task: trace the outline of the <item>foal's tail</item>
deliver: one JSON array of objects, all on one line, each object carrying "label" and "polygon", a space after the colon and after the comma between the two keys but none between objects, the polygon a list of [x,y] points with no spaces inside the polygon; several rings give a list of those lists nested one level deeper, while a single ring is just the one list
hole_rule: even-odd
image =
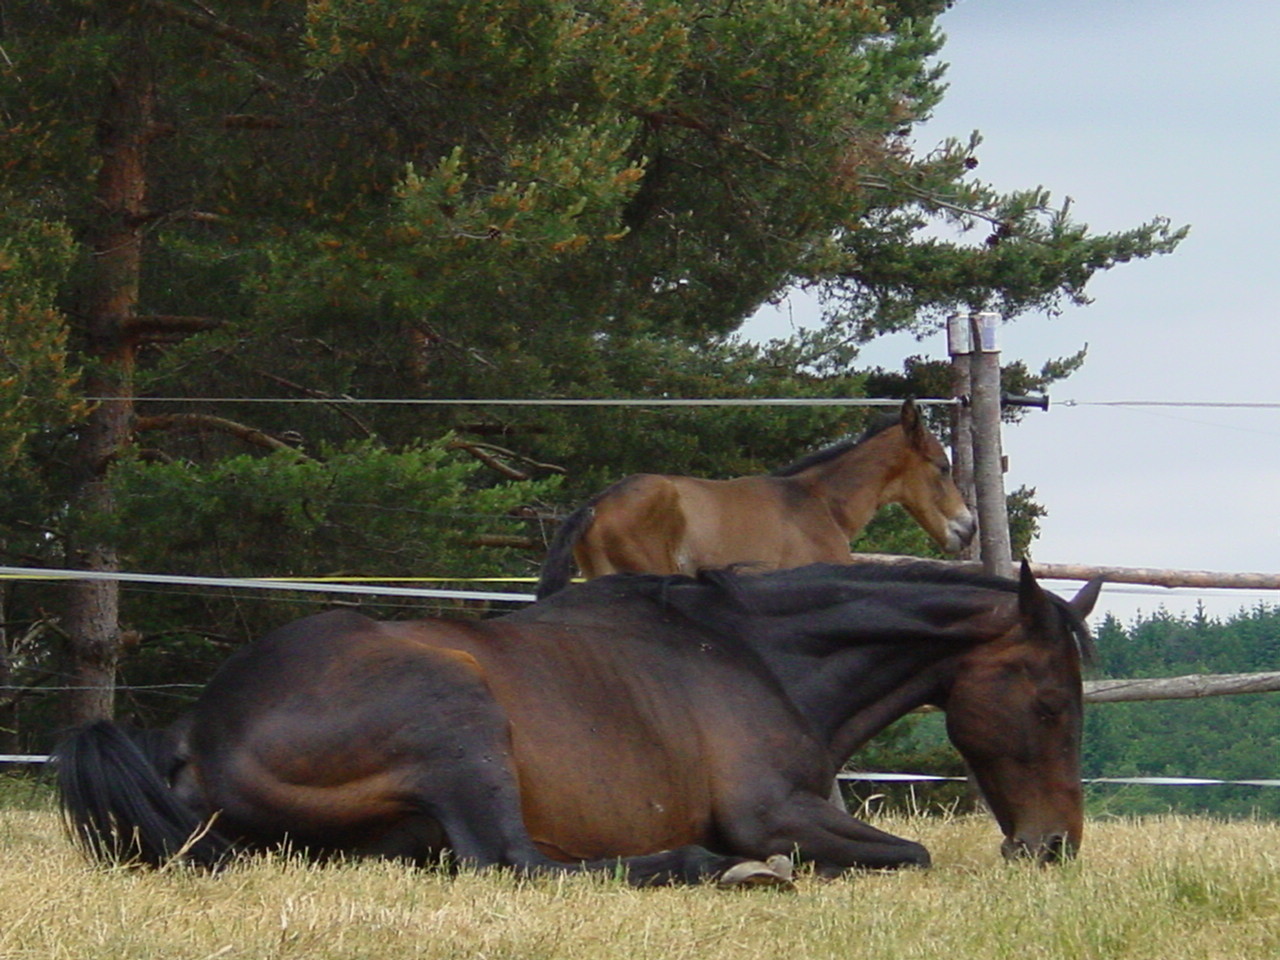
[{"label": "foal's tail", "polygon": [[580,507],[563,520],[553,538],[541,570],[535,593],[537,599],[542,599],[565,588],[572,578],[574,563],[574,548],[594,519],[596,496]]},{"label": "foal's tail", "polygon": [[158,867],[177,857],[208,867],[217,864],[231,848],[231,843],[211,830],[207,821],[180,800],[162,774],[179,763],[173,744],[162,734],[151,731],[130,731],[101,720],[73,731],[56,749],[57,791],[64,820],[74,842],[93,858],[107,863],[138,863]]}]

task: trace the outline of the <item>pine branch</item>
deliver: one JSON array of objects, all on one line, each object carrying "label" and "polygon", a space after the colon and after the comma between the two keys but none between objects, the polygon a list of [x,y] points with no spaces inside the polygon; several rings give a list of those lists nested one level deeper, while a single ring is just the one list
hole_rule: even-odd
[{"label": "pine branch", "polygon": [[676,108],[668,111],[638,111],[636,115],[654,128],[669,125],[677,126],[697,131],[705,135],[715,142],[743,151],[770,165],[781,165],[779,160],[741,139],[716,130],[707,122]]},{"label": "pine branch", "polygon": [[874,189],[890,191],[897,189],[905,192],[914,198],[961,216],[967,216],[986,221],[997,226],[1007,225],[1005,219],[982,211],[960,205],[947,199],[940,194],[920,187],[900,182],[894,183],[880,176],[862,175],[857,179],[860,185]]},{"label": "pine branch", "polygon": [[25,681],[21,688],[16,689],[9,695],[0,700],[0,709],[6,709],[16,706],[28,697],[43,692],[41,686],[59,678],[58,672],[54,670],[45,670]]}]

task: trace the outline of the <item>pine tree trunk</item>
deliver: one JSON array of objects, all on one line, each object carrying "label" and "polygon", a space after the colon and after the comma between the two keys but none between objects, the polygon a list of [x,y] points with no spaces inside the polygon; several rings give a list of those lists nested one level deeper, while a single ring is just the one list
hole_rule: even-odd
[{"label": "pine tree trunk", "polygon": [[13,676],[9,637],[6,625],[7,590],[4,584],[0,584],[0,753],[17,753],[16,690],[9,689],[13,684]]},{"label": "pine tree trunk", "polygon": [[[123,47],[122,60],[105,97],[98,136],[101,165],[97,184],[92,269],[80,315],[83,325],[87,396],[101,398],[81,428],[76,454],[72,513],[111,511],[113,503],[105,477],[111,462],[128,442],[132,428],[134,347],[129,326],[137,307],[146,195],[146,146],[151,127],[154,92],[142,37]],[[113,716],[115,674],[120,655],[119,588],[116,582],[86,581],[69,585],[63,619],[70,646],[70,689],[65,701],[65,719],[73,725]],[[73,529],[69,542],[69,563],[79,569],[106,572],[119,570],[117,553],[111,544],[80,542]]]}]

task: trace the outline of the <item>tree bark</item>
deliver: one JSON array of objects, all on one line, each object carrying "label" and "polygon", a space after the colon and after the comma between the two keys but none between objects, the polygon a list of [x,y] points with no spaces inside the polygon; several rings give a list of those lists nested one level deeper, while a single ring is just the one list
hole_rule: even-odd
[{"label": "tree bark", "polygon": [[[137,309],[146,199],[146,148],[152,127],[154,90],[142,35],[137,27],[106,92],[99,123],[98,144],[100,166],[95,195],[95,220],[91,235],[91,269],[80,310],[85,364],[84,388],[88,396],[101,398],[81,427],[76,447],[71,512],[73,518],[79,514],[108,512],[114,507],[106,476],[109,465],[129,441],[133,416],[134,343],[128,331]],[[116,669],[121,654],[118,582],[71,582],[67,588],[63,625],[69,637],[70,666],[69,689],[64,701],[65,720],[73,725],[113,716]],[[103,572],[119,570],[117,553],[111,544],[79,541],[73,521],[68,541],[68,564],[75,568]]]}]

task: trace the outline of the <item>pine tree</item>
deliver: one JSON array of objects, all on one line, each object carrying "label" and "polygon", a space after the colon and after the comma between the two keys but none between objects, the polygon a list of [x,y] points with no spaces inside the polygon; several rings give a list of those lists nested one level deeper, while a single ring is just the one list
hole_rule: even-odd
[{"label": "pine tree", "polygon": [[[265,521],[275,503],[300,537],[360,523],[327,511],[314,528],[297,519],[320,465],[336,490],[357,477],[360,454],[391,471],[438,455],[487,465],[447,493],[412,487],[409,507],[423,514],[442,495],[453,512],[511,511],[518,503],[571,502],[636,468],[724,476],[771,468],[860,424],[841,411],[621,412],[343,406],[343,398],[529,397],[727,394],[858,395],[864,377],[851,369],[860,340],[882,330],[929,323],[953,304],[1017,310],[1081,296],[1094,271],[1170,249],[1180,236],[1160,220],[1117,235],[1092,235],[1038,191],[1005,196],[968,180],[971,145],[952,144],[933,157],[912,156],[905,135],[942,95],[933,18],[945,2],[841,4],[804,0],[672,4],[669,0],[216,0],[79,0],[5,9],[0,194],[24,198],[4,256],[40,266],[25,317],[39,321],[27,344],[51,343],[54,368],[44,396],[15,381],[41,426],[22,454],[33,465],[20,513],[41,517],[41,533],[7,524],[9,555],[106,571],[146,558],[204,569],[247,561],[346,566],[350,557],[275,539],[266,550],[216,551],[197,541],[162,553],[140,531],[181,531],[193,515],[220,532]],[[80,721],[111,712],[110,685],[124,645],[114,585],[80,584],[63,609],[75,685],[67,716]],[[832,329],[761,348],[734,342],[730,334],[760,304],[798,280],[832,283],[848,306]],[[376,524],[379,555],[442,571],[462,562],[456,538],[495,537],[455,518],[455,543],[426,554],[417,529]],[[923,225],[938,218],[991,227],[990,243],[944,245],[920,238]],[[243,499],[223,494],[248,476],[245,456],[261,461],[262,514],[249,521]],[[547,473],[548,464],[569,471],[559,491],[514,477]],[[199,404],[206,397],[312,400],[311,404]],[[509,550],[473,565],[521,570]],[[363,503],[379,503],[377,470],[365,474]],[[185,476],[189,489],[160,500],[150,492]],[[248,625],[233,618],[208,632],[239,635]],[[203,503],[225,505],[216,523]]]}]

